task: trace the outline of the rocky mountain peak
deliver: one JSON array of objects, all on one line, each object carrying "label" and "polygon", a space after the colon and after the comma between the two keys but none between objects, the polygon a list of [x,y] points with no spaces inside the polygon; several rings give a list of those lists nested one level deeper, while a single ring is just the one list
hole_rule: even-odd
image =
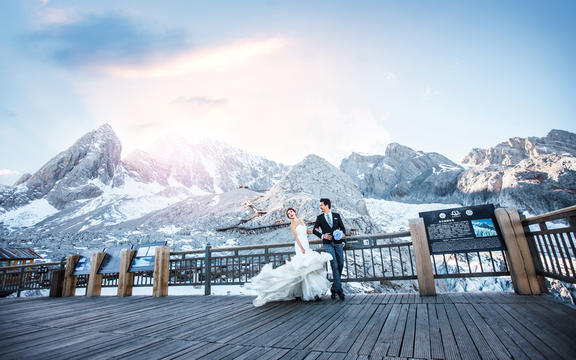
[{"label": "rocky mountain peak", "polygon": [[121,149],[121,143],[109,124],[105,124],[84,135],[70,147],[53,158],[27,179],[20,182],[14,196],[7,196],[2,199],[2,206],[6,208],[22,205],[32,200],[44,197],[56,208],[62,208],[72,201],[99,196],[102,192],[98,184],[111,185],[117,167],[120,161]]},{"label": "rocky mountain peak", "polygon": [[402,145],[397,143],[389,143],[385,151],[385,157],[392,160],[396,160],[401,161],[407,158],[413,157],[417,154],[414,150],[407,146]]},{"label": "rocky mountain peak", "polygon": [[304,194],[308,197],[314,200],[314,210],[316,210],[317,204],[320,198],[330,198],[336,207],[363,215],[367,215],[366,206],[358,187],[349,176],[345,174],[326,160],[316,155],[312,155],[305,156],[305,159],[291,168],[286,174],[265,196],[278,202],[288,194]]},{"label": "rocky mountain peak", "polygon": [[485,149],[475,148],[462,160],[462,164],[486,167],[512,167],[526,159],[535,159],[545,154],[563,154],[571,156],[576,156],[576,134],[561,130],[553,129],[544,137],[530,137],[526,138],[514,137],[493,147]]},{"label": "rocky mountain peak", "polygon": [[552,129],[543,140],[541,143],[541,147],[544,147],[547,151],[549,153],[565,154],[569,155],[576,156],[576,134],[567,131],[556,129]]},{"label": "rocky mountain peak", "polygon": [[387,146],[385,155],[364,156],[359,154],[354,154],[342,161],[340,169],[356,182],[362,193],[366,196],[387,199],[404,199],[408,201],[424,202],[441,197],[447,197],[446,201],[450,201],[459,175],[464,169],[439,153],[425,153],[397,143],[392,143]]},{"label": "rocky mountain peak", "polygon": [[162,138],[149,147],[147,152],[138,151],[131,154],[123,160],[131,175],[143,182],[155,182],[162,184],[176,182],[197,192],[208,193],[221,193],[244,187],[260,191],[269,189],[278,180],[282,177],[287,170],[286,166],[259,156],[255,156],[217,140],[204,139],[197,142],[193,142],[179,135],[170,135]]}]

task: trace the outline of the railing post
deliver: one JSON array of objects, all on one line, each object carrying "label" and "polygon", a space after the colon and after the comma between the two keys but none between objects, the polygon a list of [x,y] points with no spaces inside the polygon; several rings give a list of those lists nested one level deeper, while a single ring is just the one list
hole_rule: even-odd
[{"label": "railing post", "polygon": [[[530,241],[529,242],[527,237],[527,243],[534,265],[536,271],[539,269],[543,269],[543,265],[540,257],[538,251],[538,249],[534,240]],[[536,275],[537,280],[539,284],[539,287],[543,294],[548,292],[547,284],[544,277]],[[530,231],[529,226],[523,226],[523,231],[526,236]],[[542,231],[542,225],[546,226],[545,223],[540,223],[540,227]],[[522,221],[522,216],[521,219]]]},{"label": "railing post", "polygon": [[210,251],[211,247],[209,243],[206,245],[205,254],[205,258],[204,265],[205,275],[204,279],[205,283],[205,295],[210,295],[211,293],[211,253]]},{"label": "railing post", "polygon": [[103,275],[98,273],[100,266],[106,255],[106,253],[101,252],[93,254],[91,264],[90,271],[87,288],[86,296],[91,297],[100,296],[101,292],[102,281]]},{"label": "railing post", "polygon": [[81,256],[78,254],[68,256],[66,263],[64,278],[63,295],[64,297],[75,296],[76,288],[77,276],[73,275],[77,263]]},{"label": "railing post", "polygon": [[409,220],[410,231],[414,252],[419,290],[420,296],[435,296],[436,292],[433,272],[425,226],[422,218]]},{"label": "railing post", "polygon": [[157,246],[156,249],[155,263],[154,267],[153,284],[153,297],[162,297],[168,295],[169,270],[170,254],[170,248],[167,246]]},{"label": "railing post", "polygon": [[17,293],[17,297],[20,297],[23,286],[22,286],[23,284],[22,283],[24,279],[24,272],[25,268],[23,267],[21,268],[20,269],[19,275],[18,288]]},{"label": "railing post", "polygon": [[52,270],[51,272],[49,297],[63,297],[63,286],[65,274],[65,268],[64,259],[62,259],[59,269]]},{"label": "railing post", "polygon": [[537,277],[533,259],[525,234],[520,217],[516,209],[510,208],[501,208],[495,210],[495,215],[503,236],[507,248],[506,255],[508,259],[513,286],[516,293],[524,295],[537,294],[542,294],[541,284]]},{"label": "railing post", "polygon": [[121,255],[119,275],[117,296],[120,297],[132,296],[133,285],[134,279],[134,273],[128,272],[134,255],[136,251],[134,250],[126,249],[121,251]]},{"label": "railing post", "polygon": [[7,273],[6,269],[0,269],[0,270],[2,273],[2,283],[0,289],[1,290],[6,290],[7,274]]}]

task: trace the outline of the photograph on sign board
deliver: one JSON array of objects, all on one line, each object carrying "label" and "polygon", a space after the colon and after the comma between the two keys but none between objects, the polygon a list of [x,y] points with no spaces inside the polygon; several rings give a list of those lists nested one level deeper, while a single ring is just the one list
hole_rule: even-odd
[{"label": "photograph on sign board", "polygon": [[132,263],[132,267],[138,268],[143,267],[152,267],[154,266],[155,256],[145,256],[143,257],[135,257]]},{"label": "photograph on sign board", "polygon": [[77,263],[75,268],[74,269],[74,275],[87,274],[90,272],[91,262],[91,258],[87,256],[81,256]]},{"label": "photograph on sign board", "polygon": [[474,220],[470,220],[476,237],[489,237],[498,236],[495,226],[492,219],[478,219]]}]

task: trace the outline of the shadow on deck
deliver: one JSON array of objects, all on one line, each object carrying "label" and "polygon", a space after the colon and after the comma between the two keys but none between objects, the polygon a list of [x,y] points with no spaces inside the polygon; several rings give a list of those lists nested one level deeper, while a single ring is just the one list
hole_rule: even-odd
[{"label": "shadow on deck", "polygon": [[453,359],[576,359],[576,310],[545,296],[522,296],[504,293],[478,294],[441,294],[435,297],[422,297],[404,294],[348,296],[344,302],[327,299],[313,303],[294,302],[272,303],[257,309],[252,306],[250,296],[173,296],[160,298],[144,297],[94,297],[5,299],[0,301],[0,358],[79,359],[175,359],[380,359],[384,358]]}]

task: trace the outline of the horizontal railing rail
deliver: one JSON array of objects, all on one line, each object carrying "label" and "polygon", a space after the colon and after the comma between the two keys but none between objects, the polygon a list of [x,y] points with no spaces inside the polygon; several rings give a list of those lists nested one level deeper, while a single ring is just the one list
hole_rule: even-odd
[{"label": "horizontal railing rail", "polygon": [[576,259],[576,205],[546,214],[527,218],[522,221],[536,270],[538,275],[555,279],[570,283],[576,283],[576,273],[575,269]]}]

